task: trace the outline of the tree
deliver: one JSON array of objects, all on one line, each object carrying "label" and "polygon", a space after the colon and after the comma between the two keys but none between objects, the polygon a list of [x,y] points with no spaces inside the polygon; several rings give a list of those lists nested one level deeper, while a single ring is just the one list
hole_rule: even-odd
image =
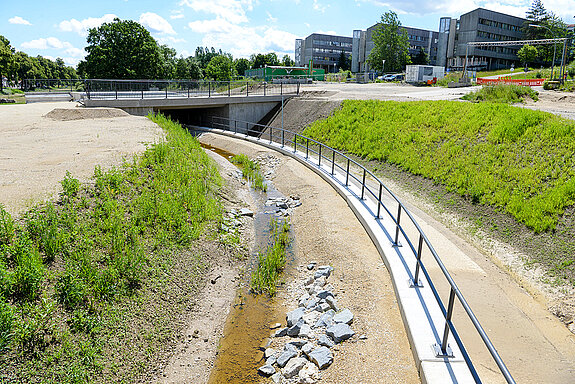
[{"label": "tree", "polygon": [[223,55],[219,55],[212,58],[208,64],[206,70],[206,74],[208,78],[218,81],[226,81],[231,80],[234,72],[233,69],[233,64],[232,60],[228,57]]},{"label": "tree", "polygon": [[164,79],[172,79],[176,77],[176,69],[177,61],[176,57],[177,53],[176,53],[175,49],[171,48],[166,45],[160,45],[159,47],[161,58],[161,63],[162,67],[160,77]]},{"label": "tree", "polygon": [[8,79],[10,76],[16,69],[16,65],[14,57],[15,49],[10,45],[10,41],[4,37],[5,36],[0,35],[0,91],[4,90],[3,89],[3,77],[5,74]]},{"label": "tree", "polygon": [[251,65],[250,61],[244,58],[242,58],[234,60],[234,65],[236,73],[240,76],[245,76],[245,71],[249,69],[250,69]]},{"label": "tree", "polygon": [[528,65],[527,64],[536,60],[538,53],[537,48],[534,46],[530,46],[529,44],[525,44],[517,53],[517,55],[521,62],[523,62],[526,67]]},{"label": "tree", "polygon": [[548,16],[548,13],[543,4],[541,0],[533,0],[533,4],[532,2],[530,9],[526,12],[526,19],[532,22],[538,22],[546,20]]},{"label": "tree", "polygon": [[125,21],[115,18],[112,22],[103,24],[99,27],[90,29],[87,38],[88,45],[85,49],[88,54],[85,58],[86,63],[83,68],[88,76],[94,78],[127,79],[151,79],[156,78],[162,73],[162,55],[157,43],[147,30],[140,24],[132,20]]},{"label": "tree", "polygon": [[251,61],[253,62],[252,67],[253,68],[261,68],[266,66],[276,66],[280,65],[279,59],[278,59],[277,55],[273,52],[266,54],[255,54],[251,56]]},{"label": "tree", "polygon": [[424,47],[420,47],[418,53],[414,56],[411,57],[411,62],[414,64],[424,65],[428,65],[429,63],[429,57],[423,48]]},{"label": "tree", "polygon": [[351,63],[350,56],[346,55],[344,51],[341,51],[338,61],[337,65],[340,70],[345,71],[350,70],[351,68]]},{"label": "tree", "polygon": [[[401,23],[396,13],[392,11],[388,11],[381,16],[381,20],[373,33],[372,39],[374,43],[374,47],[371,51],[368,58],[368,64],[375,70],[400,71],[405,65],[410,63],[409,48],[409,42],[407,32],[401,28]],[[383,60],[385,60],[385,69],[383,66]]]},{"label": "tree", "polygon": [[295,62],[292,60],[290,56],[286,54],[286,55],[283,56],[282,60],[281,65],[286,67],[290,67],[294,66]]}]

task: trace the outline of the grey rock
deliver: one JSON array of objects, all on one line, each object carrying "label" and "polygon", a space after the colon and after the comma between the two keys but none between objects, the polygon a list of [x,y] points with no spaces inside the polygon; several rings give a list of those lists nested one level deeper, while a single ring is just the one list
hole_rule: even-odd
[{"label": "grey rock", "polygon": [[301,307],[305,307],[306,303],[310,297],[311,296],[307,293],[304,293],[300,298],[298,302],[300,308]]},{"label": "grey rock", "polygon": [[331,307],[327,302],[322,302],[324,303],[320,303],[318,307],[319,307],[319,312],[324,312],[328,311]]},{"label": "grey rock", "polygon": [[328,327],[332,325],[333,323],[333,316],[335,315],[335,311],[332,309],[330,309],[322,315],[313,327],[313,328],[324,327]]},{"label": "grey rock", "polygon": [[276,354],[278,352],[275,349],[271,348],[267,348],[264,352],[264,356],[266,359]]},{"label": "grey rock", "polygon": [[307,361],[306,359],[302,358],[292,358],[281,371],[283,376],[288,379],[293,377],[297,375],[302,368],[306,365]]},{"label": "grey rock", "polygon": [[275,324],[271,324],[269,327],[271,330],[280,328],[281,327],[281,323],[273,323]]},{"label": "grey rock", "polygon": [[328,336],[332,337],[335,342],[339,343],[353,336],[355,333],[350,327],[349,325],[343,323],[339,323],[327,328],[326,333]]},{"label": "grey rock", "polygon": [[307,269],[311,271],[312,270],[314,269],[317,263],[313,261],[311,262],[307,265]]},{"label": "grey rock", "polygon": [[317,366],[313,363],[307,362],[305,366],[302,368],[298,374],[298,384],[312,384],[316,383],[319,379],[319,370]]},{"label": "grey rock", "polygon": [[285,210],[289,208],[288,204],[284,201],[276,203],[276,206],[281,209]]},{"label": "grey rock", "polygon": [[264,375],[266,376],[270,376],[277,372],[276,371],[275,368],[271,365],[266,364],[266,365],[263,366],[258,368],[258,371]]},{"label": "grey rock", "polygon": [[333,320],[336,323],[340,323],[351,324],[353,320],[354,316],[352,312],[348,309],[344,309],[344,310],[334,315]]},{"label": "grey rock", "polygon": [[273,355],[266,359],[266,365],[270,365],[273,366],[277,361],[277,357],[274,355]]},{"label": "grey rock", "polygon": [[286,327],[285,327],[278,330],[274,333],[274,337],[283,337],[287,335],[288,328]]},{"label": "grey rock", "polygon": [[288,329],[287,334],[289,336],[295,337],[298,336],[303,325],[305,324],[302,318],[301,317],[298,321],[298,322]]},{"label": "grey rock", "polygon": [[329,277],[333,269],[332,267],[328,266],[319,266],[314,274],[314,278],[317,279],[321,277],[321,276],[325,276],[327,278]]},{"label": "grey rock", "polygon": [[304,309],[300,307],[290,312],[288,312],[286,317],[287,321],[287,327],[291,327],[295,324],[302,318],[305,313]]},{"label": "grey rock", "polygon": [[364,334],[364,335],[359,336],[359,339],[362,340],[366,340],[368,338],[367,335]]},{"label": "grey rock", "polygon": [[290,359],[298,355],[298,351],[296,347],[290,344],[287,344],[282,352],[277,359],[277,365],[280,367],[284,367]]},{"label": "grey rock", "polygon": [[308,355],[313,349],[314,348],[312,343],[308,342],[301,348],[301,351],[306,355]]},{"label": "grey rock", "polygon": [[254,213],[253,211],[247,208],[241,208],[239,213],[242,217],[243,216],[253,217]]},{"label": "grey rock", "polygon": [[303,316],[303,318],[304,322],[309,325],[315,324],[321,315],[322,314],[318,311],[314,310],[307,313]]},{"label": "grey rock", "polygon": [[333,356],[329,348],[325,347],[326,346],[322,346],[309,353],[309,357],[311,361],[315,363],[320,369],[324,369],[333,363]]},{"label": "grey rock", "polygon": [[332,348],[335,344],[333,340],[331,338],[324,334],[322,334],[319,338],[317,343],[321,346],[325,346],[329,348]]},{"label": "grey rock", "polygon": [[328,296],[327,298],[326,296],[326,302],[334,311],[338,311],[339,309],[339,307],[336,299],[332,296]]},{"label": "grey rock", "polygon": [[288,344],[295,346],[293,347],[300,348],[307,343],[307,341],[300,339],[295,339],[290,341],[286,344]]},{"label": "grey rock", "polygon": [[313,284],[315,280],[314,280],[313,276],[309,276],[305,281],[304,284],[305,286],[309,286]]},{"label": "grey rock", "polygon": [[312,336],[312,331],[310,325],[304,323],[301,327],[299,331],[299,337],[304,338],[311,338]]},{"label": "grey rock", "polygon": [[327,278],[325,276],[321,276],[315,280],[315,285],[321,287],[325,286],[327,282]]},{"label": "grey rock", "polygon": [[281,372],[276,372],[275,374],[271,376],[271,380],[272,380],[274,384],[278,384],[281,383],[282,379],[283,376],[282,376]]},{"label": "grey rock", "polygon": [[321,299],[323,299],[327,300],[328,295],[333,297],[333,293],[330,291],[326,290],[322,290],[318,292],[316,296]]},{"label": "grey rock", "polygon": [[320,300],[318,297],[311,297],[306,301],[305,306],[305,308],[308,309],[314,308],[315,306],[319,304]]}]

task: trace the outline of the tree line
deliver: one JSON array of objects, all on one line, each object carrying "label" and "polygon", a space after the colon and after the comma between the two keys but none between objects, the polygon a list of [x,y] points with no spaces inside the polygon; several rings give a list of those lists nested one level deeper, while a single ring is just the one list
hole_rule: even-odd
[{"label": "tree line", "polygon": [[11,45],[9,40],[0,35],[0,77],[5,76],[10,81],[16,83],[23,79],[72,79],[85,78],[120,79],[185,79],[198,80],[202,79],[222,81],[245,75],[245,71],[252,68],[260,68],[266,66],[293,66],[294,62],[287,54],[280,59],[275,52],[252,54],[249,59],[243,58],[234,59],[232,55],[212,47],[197,47],[193,56],[177,56],[176,50],[166,45],[159,44],[140,23],[130,20],[121,20],[117,18],[111,22],[89,30],[85,50],[87,54],[75,69],[65,65],[61,57],[53,61],[41,56],[32,57],[23,52],[17,51]]}]

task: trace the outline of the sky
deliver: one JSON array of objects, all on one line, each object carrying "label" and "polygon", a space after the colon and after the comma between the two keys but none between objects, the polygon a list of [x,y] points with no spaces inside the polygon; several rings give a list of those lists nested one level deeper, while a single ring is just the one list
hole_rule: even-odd
[{"label": "sky", "polygon": [[[402,25],[437,31],[440,16],[456,17],[479,7],[523,17],[533,0],[295,0],[93,0],[89,1],[67,0],[0,0],[0,34],[9,39],[13,47],[32,56],[41,55],[53,60],[59,56],[68,65],[75,66],[85,55],[87,29],[96,27],[117,17],[123,20],[134,20],[145,26],[159,43],[168,45],[185,57],[193,55],[197,46],[214,47],[230,53],[236,58],[247,57],[254,53],[276,52],[280,58],[287,54],[294,58],[295,39],[304,38],[312,33],[320,33],[351,36],[354,29],[365,29],[378,22],[384,12],[391,10],[397,13]],[[569,24],[575,22],[575,0],[542,0],[545,8],[552,11]]]}]

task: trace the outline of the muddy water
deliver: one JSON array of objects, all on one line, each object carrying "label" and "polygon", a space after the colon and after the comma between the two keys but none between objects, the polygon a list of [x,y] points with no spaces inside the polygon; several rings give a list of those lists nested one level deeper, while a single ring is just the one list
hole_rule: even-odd
[{"label": "muddy water", "polygon": [[[235,383],[262,383],[262,378],[258,373],[256,369],[263,365],[263,350],[265,342],[270,335],[270,324],[281,322],[283,317],[277,309],[273,300],[264,295],[254,296],[249,291],[249,282],[253,268],[257,268],[257,255],[259,251],[265,251],[270,240],[270,223],[276,211],[275,207],[265,205],[266,199],[284,196],[275,189],[271,183],[267,182],[267,193],[251,191],[253,197],[257,207],[254,217],[255,241],[254,251],[247,263],[247,270],[243,287],[238,292],[224,328],[224,335],[220,342],[218,353],[214,367],[211,372],[208,384]],[[206,144],[201,144],[205,149],[213,151],[230,160],[235,154],[226,151]],[[289,265],[293,258],[293,251],[289,250],[287,257]]]}]

